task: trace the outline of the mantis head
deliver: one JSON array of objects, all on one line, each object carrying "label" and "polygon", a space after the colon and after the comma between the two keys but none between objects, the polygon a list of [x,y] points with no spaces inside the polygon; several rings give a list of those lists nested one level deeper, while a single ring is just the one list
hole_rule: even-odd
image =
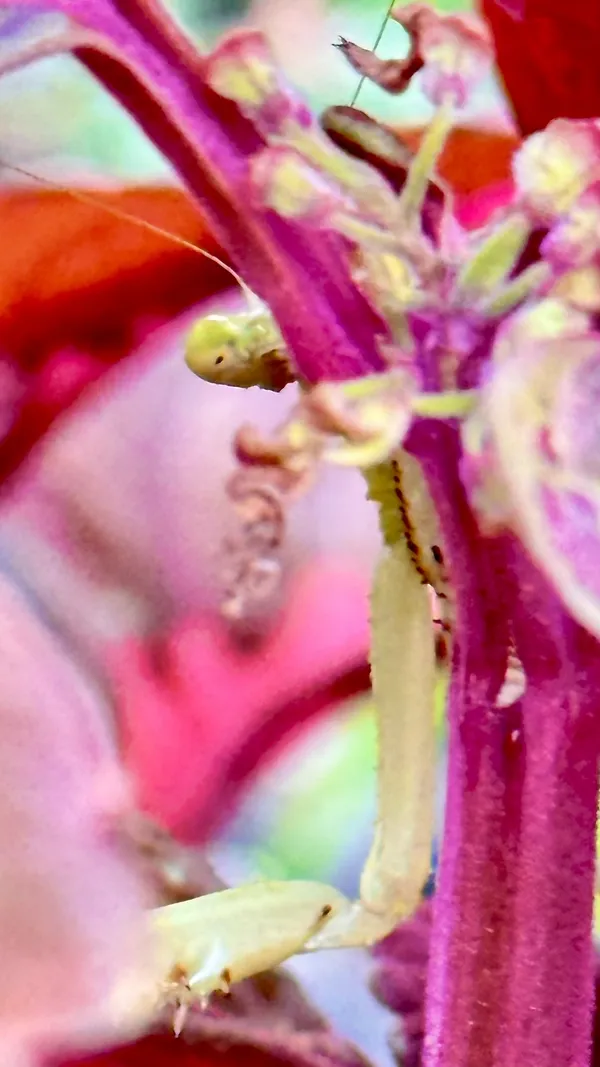
[{"label": "mantis head", "polygon": [[246,387],[260,384],[258,363],[252,358],[251,346],[249,344],[249,316],[247,312],[227,316],[216,314],[203,317],[194,324],[186,340],[185,360],[188,366],[197,376],[208,382]]}]

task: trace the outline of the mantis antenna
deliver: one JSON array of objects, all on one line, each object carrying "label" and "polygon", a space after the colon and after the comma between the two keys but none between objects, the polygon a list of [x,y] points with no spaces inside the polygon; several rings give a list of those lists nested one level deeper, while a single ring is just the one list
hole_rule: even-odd
[{"label": "mantis antenna", "polygon": [[[186,343],[186,363],[197,376],[211,383],[220,382],[246,388],[253,385],[278,391],[291,381],[295,380],[280,332],[268,308],[259,299],[235,270],[215,255],[180,236],[126,211],[103,202],[101,198],[43,177],[19,165],[6,162],[0,156],[0,165],[25,176],[43,185],[62,192],[77,200],[167,239],[217,264],[233,278],[245,296],[247,307],[246,311],[230,315],[215,314],[202,316],[190,331]],[[265,355],[271,356],[265,371]]]},{"label": "mantis antenna", "polygon": [[[147,230],[195,253],[215,263],[230,275],[244,293],[250,311],[255,311],[258,302],[256,296],[238,273],[229,265],[213,254],[178,235],[126,211],[107,204],[97,197],[65,185],[31,171],[28,169],[0,158],[0,166],[19,174],[47,187],[63,192],[82,203],[93,206],[115,217]],[[391,0],[378,31],[372,50],[375,52],[381,41],[396,0]],[[355,105],[365,80],[364,74],[359,80],[351,101],[351,106]]]},{"label": "mantis antenna", "polygon": [[74,199],[97,208],[117,218],[135,225],[164,238],[189,250],[215,263],[230,275],[239,286],[248,302],[249,310],[253,311],[258,303],[255,295],[239,274],[230,266],[213,254],[182,237],[122,209],[109,205],[96,196],[62,184],[37,174],[21,166],[0,159],[0,166],[29,178],[40,184],[58,191],[66,193]]}]

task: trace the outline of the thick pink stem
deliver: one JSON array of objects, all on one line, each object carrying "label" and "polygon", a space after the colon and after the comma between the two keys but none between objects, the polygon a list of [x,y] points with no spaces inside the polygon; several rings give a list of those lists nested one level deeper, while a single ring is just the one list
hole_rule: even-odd
[{"label": "thick pink stem", "polygon": [[[598,643],[572,622],[522,549],[511,539],[486,540],[475,528],[457,477],[458,447],[451,430],[421,426],[410,439],[424,464],[440,515],[457,602],[456,646],[449,714],[450,736],[446,819],[432,930],[424,1062],[428,1067],[585,1067],[589,1064],[593,988],[592,923],[598,754],[600,742],[600,660]],[[505,660],[508,635],[527,674],[524,697],[509,708],[497,708],[498,667]]]},{"label": "thick pink stem", "polygon": [[472,710],[480,715],[481,729],[461,723],[460,706],[463,694],[455,690],[451,712],[446,820],[434,912],[427,999],[427,1021],[424,1057],[426,1067],[486,1067],[503,1062],[497,1058],[497,1043],[503,1027],[506,1010],[505,998],[512,949],[513,903],[520,825],[520,806],[523,772],[523,755],[518,708],[501,717],[485,706]]},{"label": "thick pink stem", "polygon": [[488,723],[479,736],[452,721],[450,742],[448,806],[431,945],[424,1062],[427,1067],[469,1067],[483,1063],[497,1067],[588,1067],[590,1054],[593,978],[592,925],[598,744],[589,714],[575,720],[565,729],[564,708],[573,701],[573,690],[564,690],[557,680],[543,691],[531,687],[523,701],[498,718],[497,713],[481,707],[481,720]]},{"label": "thick pink stem", "polygon": [[591,1023],[594,988],[592,924],[595,865],[599,738],[600,681],[598,642],[563,614],[553,595],[515,545],[512,571],[515,581],[514,633],[529,682],[522,702],[526,767],[522,804],[522,827],[514,919],[514,950],[507,998],[501,1062],[508,1067],[550,1067],[559,1063],[575,1067],[587,1067],[590,1061]]},{"label": "thick pink stem", "polygon": [[527,704],[537,703],[535,716],[525,710],[526,732],[527,770],[523,795],[521,847],[514,915],[514,951],[506,998],[500,1062],[505,1067],[552,1067],[559,1063],[575,1067],[588,1067],[590,1054],[594,967],[591,931],[593,903],[597,769],[597,746],[587,730],[579,729],[567,740],[561,725],[560,707],[562,692],[528,695]]}]

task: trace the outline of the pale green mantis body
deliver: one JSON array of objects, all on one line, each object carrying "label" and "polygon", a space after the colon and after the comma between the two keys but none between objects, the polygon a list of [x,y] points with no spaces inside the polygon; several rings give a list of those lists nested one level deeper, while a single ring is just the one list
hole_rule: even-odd
[{"label": "pale green mantis body", "polygon": [[371,604],[373,638],[371,652],[373,690],[378,716],[379,742],[378,785],[378,819],[372,847],[361,877],[359,900],[351,901],[331,886],[308,882],[256,882],[154,910],[151,917],[152,933],[156,941],[158,974],[152,997],[155,1007],[170,1005],[176,1009],[175,1026],[179,1031],[184,1013],[192,1002],[204,1004],[211,993],[227,992],[231,984],[279,964],[295,954],[322,949],[370,945],[385,936],[417,907],[429,873],[434,819],[435,766],[434,693],[436,674],[430,599],[404,541],[391,535],[375,571]]},{"label": "pale green mantis body", "polygon": [[[435,662],[430,600],[426,583],[432,582],[432,562],[421,549],[419,526],[423,526],[426,544],[440,538],[429,529],[434,520],[418,464],[409,457],[399,456],[371,470],[369,478],[370,493],[380,507],[385,546],[374,576],[372,599],[372,680],[379,727],[378,816],[374,840],[361,878],[359,899],[352,901],[330,886],[309,882],[256,882],[152,910],[149,915],[149,936],[154,962],[139,993],[148,1016],[166,1005],[175,1008],[175,1029],[180,1030],[187,1007],[195,1001],[202,1005],[212,993],[226,992],[231,984],[280,964],[296,953],[346,946],[369,945],[383,937],[418,905],[429,871],[434,817],[435,755],[434,708]],[[248,301],[248,310],[236,314],[204,316],[189,333],[185,361],[204,380],[246,388],[254,386],[278,391],[296,378],[284,341],[269,311],[231,268],[217,260],[241,287]],[[67,190],[77,198],[157,232],[213,260],[217,257],[80,191]],[[401,468],[407,497],[418,500],[419,519],[407,526],[406,501],[393,472]],[[17,167],[17,171],[53,187],[57,184]]]},{"label": "pale green mantis body", "polygon": [[[169,965],[187,976],[186,996],[201,998],[231,982],[270,967],[296,953],[328,948],[370,945],[383,937],[418,905],[430,868],[434,815],[435,768],[434,694],[436,671],[430,600],[427,587],[431,579],[418,555],[417,532],[408,519],[407,505],[399,485],[399,467],[396,459],[371,468],[368,478],[370,495],[379,505],[386,544],[375,572],[371,604],[372,628],[372,679],[379,727],[378,818],[373,844],[361,878],[359,900],[351,901],[329,886],[303,882],[261,882],[157,911],[154,916],[165,947],[172,949]],[[230,316],[209,316],[199,321],[188,334],[186,363],[201,378],[240,387],[281,388],[273,378],[273,368],[285,367],[288,382],[295,379],[283,339],[266,306],[261,307],[253,296],[249,311]],[[403,481],[418,504],[419,523],[425,517],[426,537],[439,542],[419,465],[408,456],[401,456]]]}]

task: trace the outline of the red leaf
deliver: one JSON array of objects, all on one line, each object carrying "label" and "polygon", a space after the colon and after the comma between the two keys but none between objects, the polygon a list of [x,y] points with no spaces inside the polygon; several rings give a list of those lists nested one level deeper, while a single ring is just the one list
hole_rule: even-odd
[{"label": "red leaf", "polygon": [[183,623],[169,635],[157,658],[150,646],[132,640],[114,651],[110,662],[117,695],[124,757],[137,785],[139,806],[178,834],[190,834],[197,840],[207,837],[224,823],[249,777],[303,724],[335,707],[337,701],[368,689],[366,595],[362,577],[318,563],[299,575],[291,587],[278,625],[254,652],[236,645],[224,625],[208,616]]},{"label": "red leaf", "polygon": [[[94,340],[98,348],[112,340],[135,317],[149,312],[173,315],[230,283],[220,267],[152,232],[103,212],[102,207],[76,201],[68,192],[24,189],[0,195],[0,220],[3,238],[0,250],[0,333],[3,346],[32,354],[37,347]],[[217,249],[192,201],[184,193],[171,188],[135,187],[127,190],[95,193],[100,202],[146,220],[215,253]]]},{"label": "red leaf", "polygon": [[[278,1063],[277,1058],[262,1051],[247,1048],[218,1050],[207,1045],[189,1045],[185,1039],[176,1039],[168,1035],[153,1035],[130,1045],[125,1046],[84,1059],[73,1062],[70,1067],[273,1067]],[[66,1062],[59,1067],[69,1067]]]},{"label": "red leaf", "polygon": [[[190,1045],[184,1037],[177,1039],[169,1035],[157,1034],[143,1039],[135,1043],[72,1062],[70,1067],[276,1067],[279,1061],[277,1057],[261,1050],[244,1047],[217,1049],[205,1044]],[[53,1064],[52,1067],[69,1067],[69,1063]]]},{"label": "red leaf", "polygon": [[596,0],[480,0],[480,8],[487,19],[494,37],[498,64],[521,132],[526,136],[544,127],[554,118],[586,118],[600,116],[600,6]]},{"label": "red leaf", "polygon": [[[0,484],[12,474],[59,414],[78,398],[85,387],[113,364],[125,357],[140,340],[135,331],[140,319],[151,317],[155,323],[169,318],[230,284],[223,269],[162,237],[72,198],[68,192],[26,189],[0,194],[0,346],[24,376],[25,387],[7,433],[0,441]],[[138,187],[123,191],[98,193],[100,201],[144,219],[213,252],[217,251],[196,208],[185,194],[175,189]],[[69,373],[58,373],[58,365],[68,350]]]},{"label": "red leaf", "polygon": [[[156,1033],[131,1044],[72,1062],[71,1067],[370,1067],[369,1061],[359,1050],[329,1029],[309,1030],[295,1029],[291,1026],[264,1028],[256,1025],[251,1018],[233,1019],[198,1015],[194,1013],[189,1018],[187,1027],[179,1039],[168,1033]],[[54,1062],[44,1067],[69,1067],[67,1062]]]}]

